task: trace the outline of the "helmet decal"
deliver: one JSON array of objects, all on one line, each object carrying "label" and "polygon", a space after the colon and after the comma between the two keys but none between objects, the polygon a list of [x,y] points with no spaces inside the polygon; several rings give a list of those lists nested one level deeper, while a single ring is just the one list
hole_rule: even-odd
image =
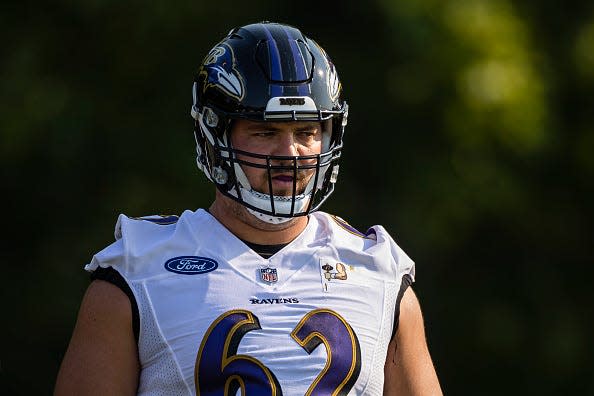
[{"label": "helmet decal", "polygon": [[328,94],[332,100],[336,100],[340,92],[341,87],[340,82],[338,78],[338,75],[334,66],[331,62],[329,65],[329,69],[327,73],[327,78]]},{"label": "helmet decal", "polygon": [[205,58],[200,74],[206,74],[206,79],[207,83],[204,86],[204,90],[210,86],[214,86],[220,89],[229,95],[239,100],[243,98],[245,91],[241,76],[235,67],[235,57],[231,48],[224,44],[219,44],[213,48]]}]

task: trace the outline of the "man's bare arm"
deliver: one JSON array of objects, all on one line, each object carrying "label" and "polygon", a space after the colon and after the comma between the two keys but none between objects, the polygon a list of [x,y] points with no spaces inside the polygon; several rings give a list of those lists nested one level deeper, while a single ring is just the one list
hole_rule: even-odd
[{"label": "man's bare arm", "polygon": [[54,393],[56,396],[69,395],[136,395],[138,383],[139,369],[137,346],[132,329],[132,311],[130,301],[126,294],[117,287],[108,282],[95,280],[89,286],[83,299],[74,331],[59,372]]},{"label": "man's bare arm", "polygon": [[400,305],[400,313],[398,330],[389,345],[385,368],[384,396],[441,396],[442,392],[429,352],[426,341],[423,319],[419,302],[412,289],[408,288],[405,292]]}]

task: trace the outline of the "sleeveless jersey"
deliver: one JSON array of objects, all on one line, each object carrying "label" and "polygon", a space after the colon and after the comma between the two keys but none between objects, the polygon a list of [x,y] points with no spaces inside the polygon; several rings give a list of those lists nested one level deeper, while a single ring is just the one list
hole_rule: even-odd
[{"label": "sleeveless jersey", "polygon": [[414,279],[414,264],[381,226],[373,226],[366,235],[359,233],[338,217],[319,212],[311,214],[306,228],[297,238],[267,260],[249,248],[206,211],[185,211],[178,219],[153,217],[133,219],[120,214],[116,228],[116,242],[94,256],[85,269],[92,272],[99,267],[112,267],[119,272],[130,286],[139,308],[140,327],[138,349],[141,368],[138,394],[143,395],[322,395],[379,395],[383,394],[384,368],[388,344],[392,335],[398,294],[403,278]]}]

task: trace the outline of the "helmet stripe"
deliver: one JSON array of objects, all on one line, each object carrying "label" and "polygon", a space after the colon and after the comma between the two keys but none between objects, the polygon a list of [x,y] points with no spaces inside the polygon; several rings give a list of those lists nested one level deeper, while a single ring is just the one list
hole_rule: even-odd
[{"label": "helmet stripe", "polygon": [[[262,27],[266,35],[269,52],[270,62],[270,76],[272,80],[281,81],[283,80],[282,69],[278,47],[275,40],[272,35],[270,31],[266,25],[262,23]],[[271,92],[271,96],[282,96],[282,86],[275,84],[271,84],[270,87]]]},{"label": "helmet stripe", "polygon": [[[304,56],[301,51],[296,42],[297,39],[294,35],[294,31],[289,29],[285,26],[281,26],[289,38],[289,42],[293,57],[294,64],[296,73],[296,79],[300,81],[304,81],[308,79],[306,66]],[[309,94],[309,86],[300,84],[298,87],[298,95],[304,96]]]}]

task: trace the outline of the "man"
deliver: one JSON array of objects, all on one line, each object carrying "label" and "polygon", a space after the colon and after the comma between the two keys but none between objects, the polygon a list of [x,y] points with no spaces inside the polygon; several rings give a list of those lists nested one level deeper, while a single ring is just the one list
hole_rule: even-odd
[{"label": "man", "polygon": [[414,279],[414,264],[380,225],[360,234],[341,219],[316,210],[334,190],[348,108],[340,99],[341,86],[334,66],[322,48],[291,26],[264,22],[232,30],[205,58],[195,80],[193,113],[199,167],[217,187],[215,200],[208,210],[186,211],[179,218],[154,216],[136,219],[121,215],[116,226],[116,242],[97,254],[86,268],[94,279],[83,299],[77,323],[57,380],[56,395],[193,395],[441,395],[441,391],[427,348],[419,303],[409,286]]}]

